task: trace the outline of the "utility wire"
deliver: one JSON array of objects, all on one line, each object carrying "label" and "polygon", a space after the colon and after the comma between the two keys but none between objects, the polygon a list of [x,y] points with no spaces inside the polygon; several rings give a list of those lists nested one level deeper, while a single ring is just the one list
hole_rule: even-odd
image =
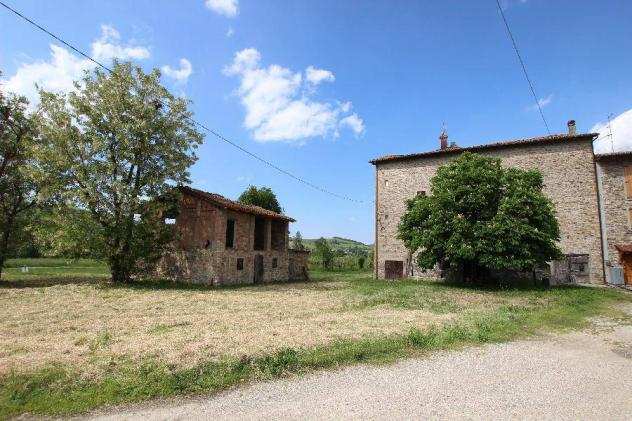
[{"label": "utility wire", "polygon": [[[335,193],[306,180],[278,166],[241,146],[225,137],[217,131],[210,128],[204,124],[188,116],[189,121],[216,137],[218,139],[236,148],[242,152],[259,161],[279,172],[313,189],[340,199],[356,203],[365,203],[365,201],[354,199],[347,196]],[[0,0],[0,5],[46,34],[69,48],[78,54],[110,73],[114,73],[112,69],[92,57],[78,48],[64,40],[60,37],[15,9],[5,3],[4,1]],[[161,100],[156,100],[162,106],[166,106]]]},{"label": "utility wire", "polygon": [[500,0],[496,0],[497,6],[507,31],[509,37],[512,43],[515,52],[522,68],[523,72],[532,94],[539,112],[548,134],[551,134],[550,130],[537,95],[535,91],[534,86],[529,76],[524,62],[518,48],[517,43],[513,35],[500,3]]}]

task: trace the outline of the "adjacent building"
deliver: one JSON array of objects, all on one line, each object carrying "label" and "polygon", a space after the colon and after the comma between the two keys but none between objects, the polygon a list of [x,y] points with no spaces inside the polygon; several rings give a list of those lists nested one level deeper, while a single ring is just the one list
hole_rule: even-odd
[{"label": "adjacent building", "polygon": [[[397,226],[406,208],[406,200],[418,194],[429,194],[431,178],[435,175],[437,168],[451,161],[464,151],[500,158],[504,166],[540,170],[544,179],[544,192],[555,204],[561,235],[559,245],[565,256],[563,260],[550,263],[552,281],[592,283],[617,282],[626,278],[623,266],[632,264],[632,232],[630,226],[631,182],[626,181],[632,172],[632,154],[594,155],[593,145],[598,133],[576,133],[575,121],[568,122],[568,133],[490,143],[468,147],[461,147],[449,142],[446,132],[441,133],[439,149],[415,154],[385,156],[370,161],[376,168],[375,187],[375,277],[395,278],[410,276],[436,276],[436,271],[423,272],[415,265],[415,259],[397,237]],[[632,284],[632,265],[626,281]]]},{"label": "adjacent building", "polygon": [[181,187],[181,197],[177,216],[175,220],[176,240],[171,251],[165,254],[157,268],[158,275],[164,276],[180,281],[216,285],[260,283],[308,280],[307,260],[309,252],[289,249],[289,224],[295,220],[287,216],[257,206],[247,205],[228,199],[220,195],[206,192],[188,187]]}]

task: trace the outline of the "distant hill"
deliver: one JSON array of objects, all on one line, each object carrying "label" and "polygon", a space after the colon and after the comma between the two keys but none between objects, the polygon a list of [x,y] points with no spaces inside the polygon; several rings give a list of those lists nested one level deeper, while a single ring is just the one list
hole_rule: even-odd
[{"label": "distant hill", "polygon": [[[354,255],[368,255],[373,245],[368,245],[361,242],[350,239],[339,237],[333,237],[331,238],[326,238],[330,246],[337,254]],[[316,239],[303,239],[303,243],[307,249],[314,251]]]}]

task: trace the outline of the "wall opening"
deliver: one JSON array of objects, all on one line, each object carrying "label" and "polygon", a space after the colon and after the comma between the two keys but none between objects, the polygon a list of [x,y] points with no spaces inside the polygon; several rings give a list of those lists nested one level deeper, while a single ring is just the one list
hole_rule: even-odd
[{"label": "wall opening", "polygon": [[244,266],[244,259],[242,258],[237,258],[237,270],[239,271],[243,270]]},{"label": "wall opening", "polygon": [[232,248],[234,247],[235,227],[235,220],[229,219],[227,220],[226,231],[226,235],[225,244],[226,248]]},{"label": "wall opening", "polygon": [[272,221],[271,232],[271,248],[274,250],[281,251],[285,250],[286,244],[286,240],[287,226],[285,222],[281,221]]},{"label": "wall opening", "polygon": [[266,220],[263,218],[257,217],[255,218],[254,241],[254,250],[260,251],[265,250],[266,240]]}]

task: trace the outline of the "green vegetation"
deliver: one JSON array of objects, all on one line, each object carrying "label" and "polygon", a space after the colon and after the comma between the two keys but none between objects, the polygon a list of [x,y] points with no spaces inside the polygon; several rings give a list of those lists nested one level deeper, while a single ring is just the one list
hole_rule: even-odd
[{"label": "green vegetation", "polygon": [[258,206],[277,213],[282,213],[283,210],[279,203],[275,193],[268,187],[262,187],[258,188],[251,185],[239,196],[238,201],[244,204]]},{"label": "green vegetation", "polygon": [[[29,372],[12,372],[0,379],[0,418],[26,413],[53,415],[64,415],[86,411],[103,405],[136,402],[152,398],[186,394],[211,393],[248,382],[304,373],[314,370],[362,362],[384,363],[406,356],[417,356],[434,350],[458,348],[463,346],[510,340],[547,331],[563,331],[587,326],[589,316],[625,317],[613,304],[632,301],[631,295],[611,289],[602,288],[564,287],[547,289],[528,287],[508,289],[493,287],[468,287],[433,281],[405,280],[396,282],[376,281],[366,274],[315,272],[311,288],[324,288],[353,298],[345,311],[360,311],[367,308],[387,308],[403,310],[422,309],[438,314],[454,314],[446,323],[437,322],[425,327],[413,327],[401,334],[373,335],[358,339],[342,339],[316,347],[288,347],[270,353],[249,355],[239,358],[227,356],[218,360],[202,362],[190,367],[178,367],[149,356],[136,363],[126,358],[112,358],[105,373],[98,376],[85,376],[77,367],[54,364]],[[94,352],[107,347],[113,339],[111,330],[104,330],[87,344]],[[156,335],[166,335],[173,326],[157,324],[149,329]],[[304,286],[295,285],[294,291],[303,291]]]},{"label": "green vegetation", "polygon": [[365,270],[371,268],[373,263],[372,252],[372,246],[353,240],[340,237],[333,237],[331,238],[309,239],[302,239],[301,243],[307,250],[311,251],[310,260],[310,267],[314,269],[341,270]]},{"label": "green vegetation", "polygon": [[399,235],[412,255],[417,252],[417,264],[422,268],[431,269],[437,266],[462,273],[466,280],[489,279],[494,270],[530,271],[557,258],[561,253],[556,244],[559,239],[559,230],[553,203],[543,194],[543,177],[539,171],[502,167],[500,159],[465,152],[453,161],[440,167],[431,181],[431,195],[419,195],[407,202],[407,212],[403,215],[399,227]]},{"label": "green vegetation", "polygon": [[[34,285],[38,284],[45,285],[61,281],[73,280],[86,278],[92,280],[109,278],[109,267],[103,262],[92,259],[36,258],[20,258],[16,259],[9,259],[6,261],[3,279],[12,283],[4,285],[7,286],[21,281],[25,285]],[[3,283],[0,280],[0,287],[2,287]]]}]

